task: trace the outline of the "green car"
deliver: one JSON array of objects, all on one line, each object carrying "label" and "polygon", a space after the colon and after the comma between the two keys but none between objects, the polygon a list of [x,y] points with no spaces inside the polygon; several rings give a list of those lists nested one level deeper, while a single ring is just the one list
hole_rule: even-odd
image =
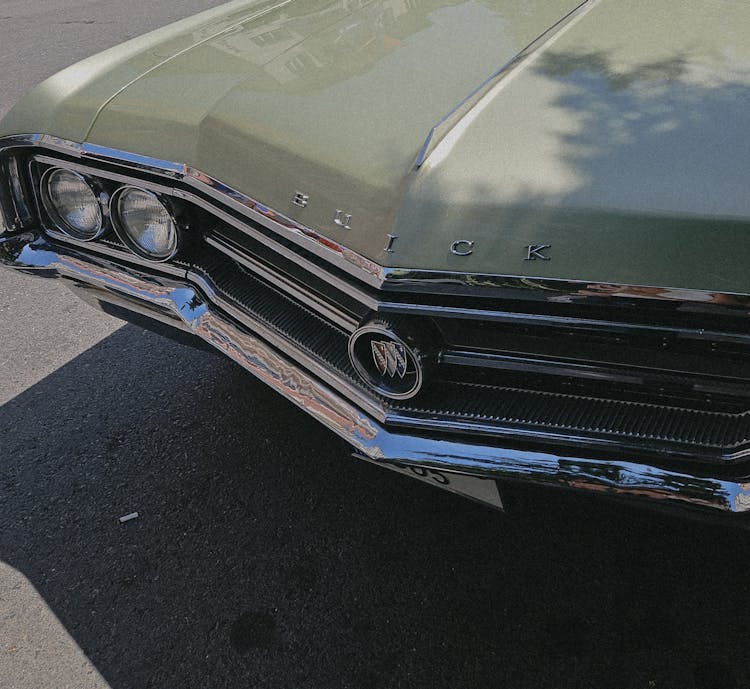
[{"label": "green car", "polygon": [[35,87],[0,123],[0,264],[19,272],[64,278],[79,296],[110,314],[224,353],[349,442],[357,456],[500,508],[515,482],[564,487],[682,509],[683,514],[750,512],[750,4],[747,0],[626,2],[593,0],[236,0],[84,60]]}]

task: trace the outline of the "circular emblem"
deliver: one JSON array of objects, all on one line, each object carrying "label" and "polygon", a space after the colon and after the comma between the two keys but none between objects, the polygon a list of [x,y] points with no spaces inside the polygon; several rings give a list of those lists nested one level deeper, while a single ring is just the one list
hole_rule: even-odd
[{"label": "circular emblem", "polygon": [[378,393],[392,399],[407,399],[417,395],[423,383],[423,369],[420,355],[403,340],[390,330],[386,324],[371,323],[360,328],[353,333],[349,341],[349,356],[354,367],[364,382]]}]

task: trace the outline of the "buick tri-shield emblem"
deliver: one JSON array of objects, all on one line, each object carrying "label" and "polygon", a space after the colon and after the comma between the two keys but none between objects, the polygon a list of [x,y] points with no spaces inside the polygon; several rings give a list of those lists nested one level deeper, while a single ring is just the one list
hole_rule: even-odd
[{"label": "buick tri-shield emblem", "polygon": [[423,382],[422,356],[391,330],[390,325],[378,321],[374,321],[358,329],[349,339],[349,354],[352,364],[364,383],[380,395],[394,399],[406,399],[418,394]]},{"label": "buick tri-shield emblem", "polygon": [[407,357],[406,348],[402,343],[391,341],[377,341],[373,340],[371,343],[373,358],[378,371],[383,375],[387,375],[392,378],[397,375],[403,379],[407,370]]}]

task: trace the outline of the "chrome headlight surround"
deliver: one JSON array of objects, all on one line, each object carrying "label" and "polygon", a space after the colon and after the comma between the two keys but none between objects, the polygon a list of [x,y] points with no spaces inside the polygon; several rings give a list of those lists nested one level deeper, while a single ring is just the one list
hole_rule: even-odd
[{"label": "chrome headlight surround", "polygon": [[[134,253],[143,258],[159,263],[168,261],[174,257],[180,248],[180,235],[179,226],[173,213],[159,195],[146,189],[132,185],[127,185],[119,188],[112,195],[110,202],[110,219],[119,239]],[[165,249],[160,252],[152,252],[134,237],[133,230],[138,228],[129,228],[124,216],[127,210],[124,206],[128,196],[134,194],[138,194],[146,198],[146,202],[151,202],[153,214],[161,216],[160,222],[166,222],[169,234]]]},{"label": "chrome headlight surround", "polygon": [[10,207],[9,170],[8,172],[3,149],[0,148],[0,236],[11,230],[11,222],[8,211]]},{"label": "chrome headlight surround", "polygon": [[[0,197],[0,237],[6,233],[10,230],[10,225],[5,216],[4,205]],[[2,190],[0,187],[0,195],[2,195]]]},{"label": "chrome headlight surround", "polygon": [[15,208],[11,194],[11,173],[10,166],[8,161],[0,157],[0,236],[9,232],[15,227],[15,218],[17,214]]},{"label": "chrome headlight surround", "polygon": [[[76,240],[85,242],[92,241],[99,238],[105,230],[104,215],[97,190],[89,179],[83,175],[63,167],[51,167],[44,172],[39,183],[39,191],[43,207],[53,224],[55,229]],[[68,175],[79,181],[84,189],[90,193],[89,201],[96,209],[96,223],[91,231],[84,231],[76,227],[65,219],[61,213],[59,206],[52,197],[50,187],[54,177],[63,174]]]},{"label": "chrome headlight surround", "polygon": [[28,151],[21,147],[10,146],[6,148],[0,147],[0,235],[21,231],[32,227],[37,220],[38,214],[34,206],[34,190],[26,185],[30,182],[22,172]]}]

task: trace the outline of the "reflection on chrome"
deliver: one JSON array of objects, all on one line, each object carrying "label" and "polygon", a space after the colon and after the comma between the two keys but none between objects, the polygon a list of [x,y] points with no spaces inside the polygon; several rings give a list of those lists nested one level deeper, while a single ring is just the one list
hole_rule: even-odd
[{"label": "reflection on chrome", "polygon": [[101,301],[130,300],[155,319],[193,333],[225,354],[343,438],[371,460],[407,466],[419,466],[495,479],[522,479],[539,484],[568,487],[618,496],[630,496],[649,501],[739,513],[750,512],[750,476],[732,479],[690,474],[635,462],[568,457],[555,454],[465,443],[456,440],[395,433],[382,426],[332,389],[281,354],[255,334],[222,314],[196,286],[186,281],[152,277],[119,266],[103,258],[84,257],[72,249],[62,252],[30,233],[0,239],[0,263],[23,272],[45,271],[51,276],[59,276],[86,286]]}]

